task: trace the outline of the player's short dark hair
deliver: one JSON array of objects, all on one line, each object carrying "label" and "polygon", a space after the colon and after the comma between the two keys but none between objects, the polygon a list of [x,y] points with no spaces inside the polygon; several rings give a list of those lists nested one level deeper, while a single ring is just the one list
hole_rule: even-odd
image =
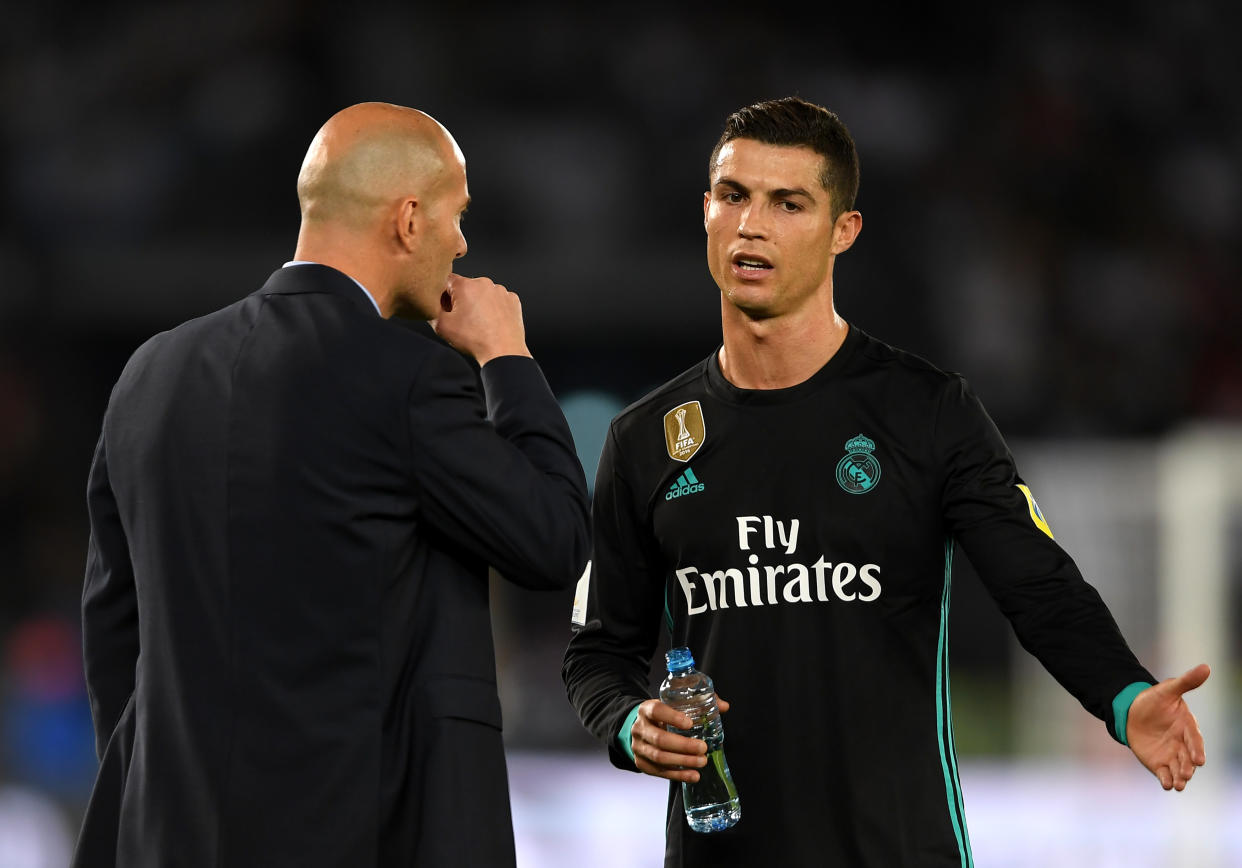
[{"label": "player's short dark hair", "polygon": [[735,139],[749,139],[772,145],[809,147],[825,159],[819,181],[829,194],[834,218],[853,208],[859,185],[859,163],[855,144],[846,126],[834,112],[795,96],[760,102],[737,110],[727,118],[723,133],[713,149],[709,162],[709,179],[723,145]]}]

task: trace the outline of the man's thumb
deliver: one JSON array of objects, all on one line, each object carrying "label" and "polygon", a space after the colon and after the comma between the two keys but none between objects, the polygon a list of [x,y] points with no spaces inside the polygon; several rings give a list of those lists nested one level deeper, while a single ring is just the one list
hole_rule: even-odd
[{"label": "man's thumb", "polygon": [[1211,671],[1208,664],[1203,663],[1196,666],[1174,679],[1171,688],[1179,695],[1197,688],[1203,684],[1209,676]]}]

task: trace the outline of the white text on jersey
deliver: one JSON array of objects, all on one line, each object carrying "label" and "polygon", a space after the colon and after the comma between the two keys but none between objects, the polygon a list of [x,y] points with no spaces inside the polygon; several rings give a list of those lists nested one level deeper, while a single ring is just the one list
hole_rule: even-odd
[{"label": "white text on jersey", "polygon": [[[710,570],[691,566],[676,568],[675,574],[686,599],[688,615],[694,615],[710,610],[793,603],[827,602],[832,599],[848,602],[870,602],[881,596],[880,567],[875,564],[856,565],[848,562],[831,563],[822,555],[808,567],[805,563],[761,564],[759,555],[753,552],[748,555],[749,566]],[[758,516],[736,516],[738,547],[744,553],[760,543],[768,550],[783,549],[786,555],[794,555],[798,540],[799,520],[795,518],[783,521],[768,515]]]}]

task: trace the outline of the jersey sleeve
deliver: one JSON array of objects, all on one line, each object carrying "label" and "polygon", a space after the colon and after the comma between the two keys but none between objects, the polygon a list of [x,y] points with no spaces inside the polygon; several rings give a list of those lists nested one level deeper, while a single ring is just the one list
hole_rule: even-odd
[{"label": "jersey sleeve", "polygon": [[619,452],[615,421],[600,456],[593,506],[593,541],[591,566],[587,581],[585,611],[565,652],[562,675],[570,701],[587,730],[607,745],[612,763],[621,768],[636,770],[632,760],[622,749],[616,737],[634,706],[650,697],[647,676],[657,642],[663,604],[664,578],[655,544],[644,518],[646,511],[626,475],[627,468]]},{"label": "jersey sleeve", "polygon": [[1114,700],[1136,682],[1154,683],[1155,679],[1136,659],[1096,589],[1085,581],[1072,558],[1054,539],[1053,531],[1021,477],[999,431],[965,381],[956,376],[942,398],[936,421],[935,443],[944,472],[942,506],[948,533],[960,544],[995,602],[1012,626],[1022,647],[1035,656],[1054,678],[1091,713],[1105,722],[1112,737],[1124,743],[1124,715],[1115,715]]}]

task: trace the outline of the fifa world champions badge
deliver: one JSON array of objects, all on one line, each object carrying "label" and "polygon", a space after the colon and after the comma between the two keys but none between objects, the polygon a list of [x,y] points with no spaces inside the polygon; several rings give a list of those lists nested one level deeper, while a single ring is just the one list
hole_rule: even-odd
[{"label": "fifa world champions badge", "polygon": [[880,464],[872,453],[876,447],[874,441],[864,435],[860,434],[845,443],[846,454],[839,462],[836,468],[836,478],[841,488],[846,492],[852,494],[864,494],[874,489],[880,480],[881,472]]},{"label": "fifa world champions badge", "polygon": [[680,405],[667,412],[663,418],[666,446],[669,456],[677,461],[686,462],[695,455],[705,440],[705,424],[701,404],[697,401],[691,401]]}]

